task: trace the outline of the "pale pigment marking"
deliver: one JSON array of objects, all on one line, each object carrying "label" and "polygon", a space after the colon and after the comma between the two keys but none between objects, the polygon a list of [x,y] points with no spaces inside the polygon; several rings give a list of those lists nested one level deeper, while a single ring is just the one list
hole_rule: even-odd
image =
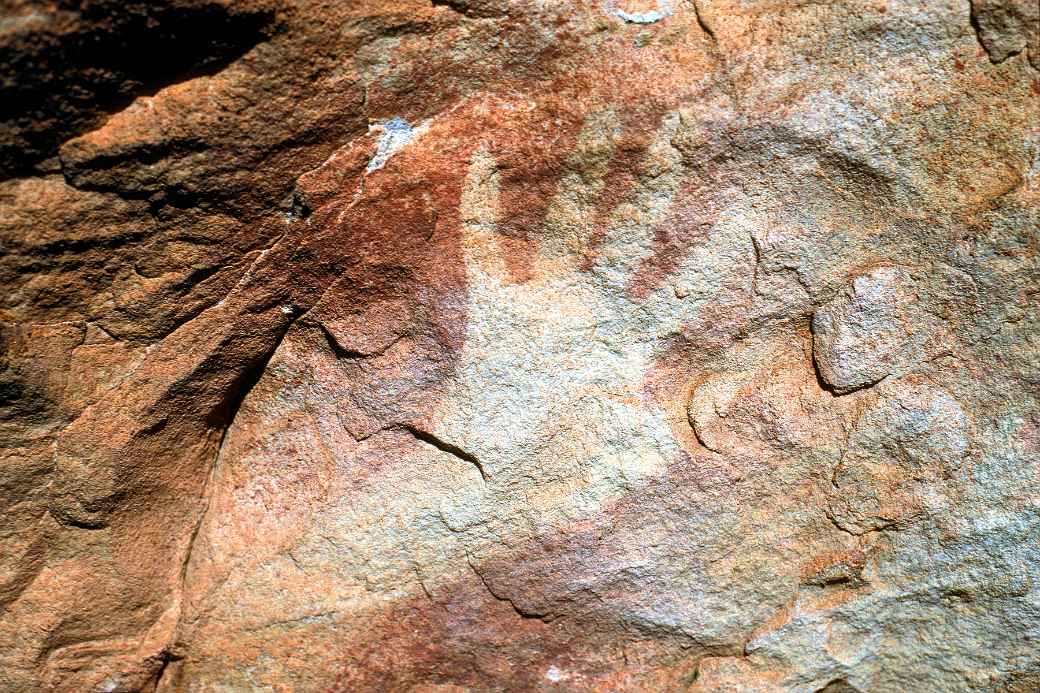
[{"label": "pale pigment marking", "polygon": [[399,117],[395,117],[376,126],[372,125],[370,129],[382,128],[382,134],[377,144],[376,152],[366,168],[365,172],[370,173],[383,167],[390,158],[414,139],[416,131],[408,122]]},{"label": "pale pigment marking", "polygon": [[628,23],[641,24],[650,24],[658,22],[666,17],[671,16],[673,12],[669,0],[658,0],[657,5],[658,9],[645,12],[628,12],[622,9],[615,7],[612,3],[608,4],[607,11]]},{"label": "pale pigment marking", "polygon": [[558,682],[564,678],[565,678],[562,672],[554,665],[551,665],[547,670],[545,674],[545,678],[552,682]]}]

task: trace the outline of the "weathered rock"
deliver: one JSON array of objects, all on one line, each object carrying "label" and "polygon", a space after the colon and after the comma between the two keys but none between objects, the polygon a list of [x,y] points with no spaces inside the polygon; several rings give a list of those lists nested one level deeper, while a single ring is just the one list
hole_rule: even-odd
[{"label": "weathered rock", "polygon": [[156,3],[14,0],[0,6],[0,276],[6,289],[0,309],[0,504],[0,691],[372,690],[1029,691],[1040,681],[1040,519],[1036,486],[1040,455],[1040,120],[1036,3],[1011,0],[760,2],[749,0],[362,0],[172,0]]},{"label": "weathered rock", "polygon": [[972,0],[972,16],[980,41],[995,64],[1001,62],[1028,49],[1030,62],[1040,70],[1040,5],[1029,0]]},{"label": "weathered rock", "polygon": [[928,329],[924,318],[916,309],[918,299],[913,290],[912,281],[905,270],[895,267],[881,267],[854,278],[848,290],[819,309],[813,314],[814,355],[822,380],[838,392],[845,392],[875,384],[891,374],[906,372],[924,357],[921,351],[922,333]]}]

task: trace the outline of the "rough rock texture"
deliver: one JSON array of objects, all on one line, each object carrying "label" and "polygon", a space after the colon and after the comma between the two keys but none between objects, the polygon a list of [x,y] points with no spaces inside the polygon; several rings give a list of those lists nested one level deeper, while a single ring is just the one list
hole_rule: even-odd
[{"label": "rough rock texture", "polygon": [[0,691],[450,691],[467,690],[674,691],[1034,691],[1040,689],[1040,12],[1037,0],[153,0],[3,0],[0,4],[0,504]]}]

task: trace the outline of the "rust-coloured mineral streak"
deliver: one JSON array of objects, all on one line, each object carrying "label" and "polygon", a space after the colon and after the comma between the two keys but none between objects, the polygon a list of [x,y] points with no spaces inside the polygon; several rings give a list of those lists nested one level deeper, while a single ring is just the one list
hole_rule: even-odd
[{"label": "rust-coloured mineral streak", "polygon": [[1035,692],[1040,678],[1040,3],[1021,0],[0,0],[0,501],[0,690],[7,692],[447,691]]}]

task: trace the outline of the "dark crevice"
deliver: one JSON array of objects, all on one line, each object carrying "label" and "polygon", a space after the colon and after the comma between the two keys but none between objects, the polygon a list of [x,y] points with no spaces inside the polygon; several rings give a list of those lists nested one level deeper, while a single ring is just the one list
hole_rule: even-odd
[{"label": "dark crevice", "polygon": [[462,15],[463,13],[459,8],[465,6],[465,3],[459,0],[431,0],[431,5],[435,7],[444,7]]},{"label": "dark crevice", "polygon": [[406,431],[418,440],[439,450],[471,464],[475,466],[482,478],[486,483],[489,479],[480,461],[473,455],[455,445],[440,439],[431,433],[422,430],[410,424],[402,424],[400,428]]},{"label": "dark crevice", "polygon": [[233,264],[213,264],[213,265],[195,268],[191,269],[184,277],[173,284],[172,289],[184,296],[185,296],[195,287],[229,267],[233,267]]},{"label": "dark crevice", "polygon": [[445,7],[464,17],[471,18],[488,18],[501,17],[507,13],[495,5],[498,4],[492,0],[431,0],[431,5],[435,7]]},{"label": "dark crevice", "polygon": [[294,185],[293,189],[282,203],[281,208],[289,221],[302,220],[306,219],[311,215],[313,211],[302,192]]},{"label": "dark crevice", "polygon": [[717,43],[717,38],[714,31],[706,22],[703,18],[700,11],[697,0],[691,0],[691,2],[698,25],[713,43]]},{"label": "dark crevice", "polygon": [[111,503],[107,504],[105,508],[95,510],[90,508],[86,509],[89,512],[98,512],[102,514],[102,518],[82,516],[78,517],[54,507],[48,509],[54,520],[60,525],[77,529],[94,530],[104,529],[108,527],[108,521],[107,517],[111,510],[118,502],[122,498],[113,498]]},{"label": "dark crevice", "polygon": [[153,94],[167,86],[201,76],[216,74],[270,36],[275,16],[272,10],[239,12],[216,2],[117,0],[68,0],[43,10],[46,20],[37,27],[9,34],[0,43],[0,125],[5,132],[0,139],[0,179],[39,173],[38,165],[52,158],[64,142],[101,125],[109,115],[123,110],[138,96]]},{"label": "dark crevice", "polygon": [[222,404],[209,418],[209,422],[214,428],[223,427],[225,433],[235,419],[244,400],[259,381],[266,369],[270,360],[280,346],[286,335],[299,316],[294,314],[279,331],[276,335],[274,343],[252,368],[245,371],[230,388],[227,397]]},{"label": "dark crevice", "polygon": [[860,693],[860,690],[849,683],[847,679],[841,678],[832,680],[822,687],[816,690],[814,693]]},{"label": "dark crevice", "polygon": [[323,323],[317,320],[308,320],[306,324],[310,327],[314,326],[318,328],[322,334],[329,348],[338,359],[347,360],[355,360],[366,359],[380,356],[407,336],[405,335],[400,335],[384,346],[374,350],[364,352],[348,348],[343,346]]},{"label": "dark crevice", "polygon": [[821,373],[814,353],[812,358],[814,374],[819,387],[834,397],[839,397],[851,394],[874,387],[884,381],[888,376],[887,374],[878,379],[861,384],[846,388],[839,388],[827,382],[823,377]]},{"label": "dark crevice", "polygon": [[198,536],[209,510],[210,491],[221,454],[229,432],[245,400],[254,387],[259,383],[271,360],[299,315],[294,315],[282,328],[271,347],[255,366],[244,373],[229,390],[228,396],[224,404],[211,418],[210,424],[221,429],[221,434],[201,491],[200,501],[203,507],[190,534],[179,572],[179,590],[183,590],[186,583],[188,569]]},{"label": "dark crevice", "polygon": [[859,531],[850,530],[839,521],[830,510],[825,510],[824,513],[833,526],[840,531],[854,537],[861,537],[873,533],[882,533],[890,531],[899,531],[898,523],[893,520],[888,520],[882,524]]},{"label": "dark crevice", "polygon": [[317,320],[308,320],[306,324],[317,326],[325,339],[329,347],[337,358],[350,360],[366,358],[368,355],[358,351],[351,349],[342,346],[326,326],[321,322]]},{"label": "dark crevice", "polygon": [[[175,154],[188,155],[206,151],[207,147],[206,143],[193,139],[165,139],[161,144],[151,143],[134,146],[132,160],[135,167],[143,168],[158,163]],[[102,186],[94,185],[86,181],[81,180],[83,171],[77,167],[77,162],[69,161],[59,157],[62,175],[70,186],[84,191],[117,192],[129,199],[147,199],[155,191],[143,191],[139,193],[122,189],[116,190]],[[127,160],[127,155],[122,152],[110,153],[95,153],[89,160],[89,171],[109,169]]]},{"label": "dark crevice", "polygon": [[166,651],[161,654],[161,663],[154,680],[154,690],[158,691],[159,690],[164,678],[169,670],[169,665],[173,662],[181,661],[182,657],[173,654],[167,651]]},{"label": "dark crevice", "polygon": [[149,216],[156,221],[162,221],[166,214],[192,210],[220,213],[239,221],[247,221],[250,217],[227,200],[211,193],[188,189],[181,185],[150,184],[137,187],[126,186],[110,178],[109,173],[118,173],[121,166],[139,170],[169,159],[208,152],[209,144],[193,140],[169,140],[160,144],[135,147],[129,152],[96,155],[80,162],[68,157],[59,157],[59,171],[67,186],[83,192],[112,195],[126,203],[147,203]]},{"label": "dark crevice", "polygon": [[996,64],[1000,61],[989,50],[982,38],[983,34],[983,30],[980,25],[974,1],[969,0],[969,20],[977,41],[986,53],[990,62]]},{"label": "dark crevice", "polygon": [[146,240],[152,233],[147,230],[132,230],[105,238],[64,238],[38,245],[19,249],[18,255],[31,258],[50,257],[71,254],[81,254],[88,251],[99,250],[111,251]]},{"label": "dark crevice", "polygon": [[860,570],[856,570],[850,569],[847,573],[825,574],[819,574],[808,579],[802,583],[804,585],[824,589],[837,587],[855,589],[866,585],[870,583],[862,577]]}]

